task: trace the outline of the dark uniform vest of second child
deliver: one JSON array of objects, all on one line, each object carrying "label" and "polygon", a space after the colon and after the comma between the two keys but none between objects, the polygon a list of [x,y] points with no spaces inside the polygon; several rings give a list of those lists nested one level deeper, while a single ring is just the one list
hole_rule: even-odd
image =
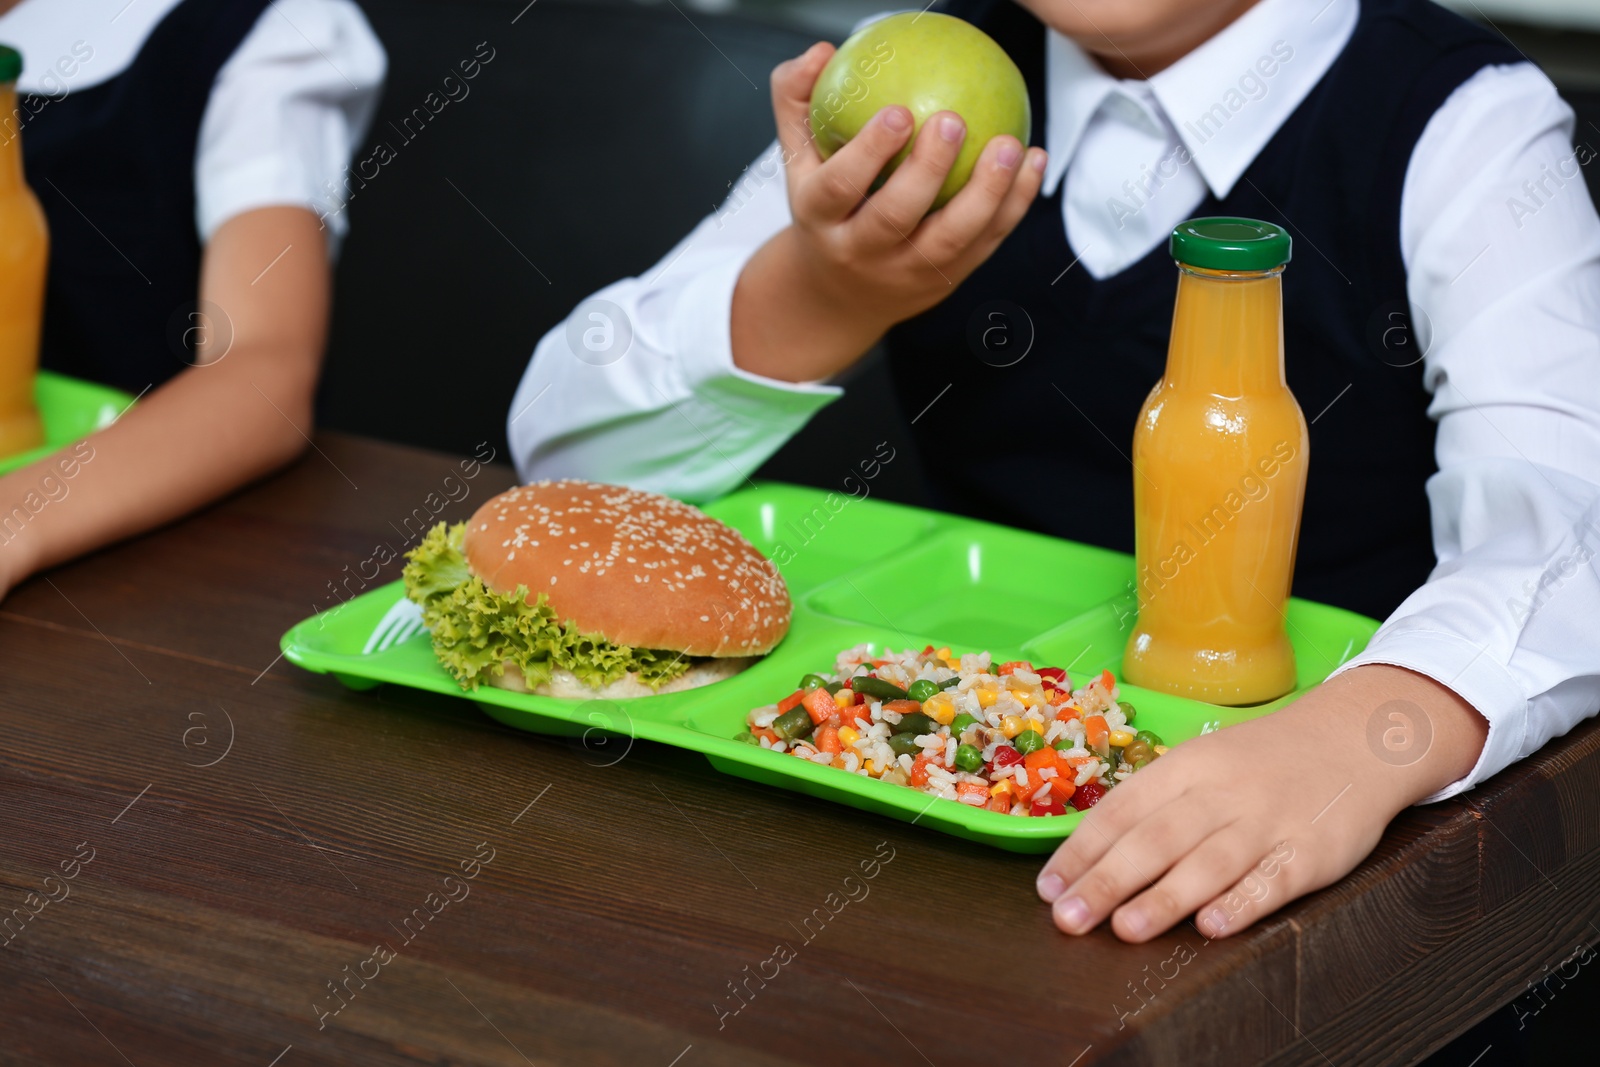
[{"label": "dark uniform vest of second child", "polygon": [[268,0],[183,0],[158,23],[128,67],[109,80],[59,97],[31,96],[22,99],[24,159],[27,176],[48,218],[51,246],[40,360],[45,369],[111,384],[136,394],[167,381],[191,362],[198,330],[226,327],[196,314],[201,248],[196,228],[194,171],[199,130],[215,77],[257,21]]}]

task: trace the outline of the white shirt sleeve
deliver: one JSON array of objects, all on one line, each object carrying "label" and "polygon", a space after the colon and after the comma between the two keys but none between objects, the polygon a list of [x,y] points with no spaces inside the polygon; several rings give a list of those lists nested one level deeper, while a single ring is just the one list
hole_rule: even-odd
[{"label": "white shirt sleeve", "polygon": [[386,69],[386,53],[353,0],[274,0],[218,73],[202,120],[195,160],[197,224],[202,241],[208,240],[222,222],[245,211],[271,205],[301,205],[318,213],[328,230],[331,251],[348,228],[343,210],[348,166],[373,117]]},{"label": "white shirt sleeve", "polygon": [[1595,156],[1593,141],[1572,146],[1573,115],[1545,76],[1529,64],[1485,68],[1458,88],[1429,122],[1413,153],[1404,188],[1401,225],[1412,313],[1437,426],[1438,473],[1427,483],[1438,563],[1428,582],[1405,601],[1350,664],[1387,663],[1419,671],[1452,689],[1484,715],[1490,730],[1480,760],[1469,774],[1428,799],[1452,797],[1528,754],[1600,709],[1600,644],[1594,637],[1600,615],[1600,307],[1600,226],[1580,169]]},{"label": "white shirt sleeve", "polygon": [[508,411],[508,438],[519,475],[525,480],[574,476],[621,483],[694,501],[710,500],[736,487],[841,390],[830,385],[778,382],[745,372],[733,364],[730,333],[732,294],[739,275],[752,253],[790,222],[783,168],[776,143],[750,165],[726,201],[644,275],[619,281],[590,297],[540,340]]}]

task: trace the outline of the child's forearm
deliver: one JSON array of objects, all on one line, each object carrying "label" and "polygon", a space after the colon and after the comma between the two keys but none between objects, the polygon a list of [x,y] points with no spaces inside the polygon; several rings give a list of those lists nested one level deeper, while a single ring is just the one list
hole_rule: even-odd
[{"label": "child's forearm", "polygon": [[298,431],[310,427],[310,394],[303,384],[276,370],[270,357],[190,369],[146,398],[113,425],[82,444],[0,479],[0,577],[0,590],[37,571],[171,521],[282,465],[307,444]]},{"label": "child's forearm", "polygon": [[1335,717],[1340,721],[1341,746],[1352,754],[1370,753],[1380,767],[1381,780],[1389,784],[1396,812],[1430,796],[1469,774],[1483,751],[1489,725],[1482,715],[1452,690],[1426,676],[1395,666],[1371,664],[1350,669],[1307,694],[1294,706],[1298,714]]},{"label": "child's forearm", "polygon": [[[199,292],[207,314],[194,365],[145,397],[113,425],[91,437],[85,445],[0,478],[0,596],[25,576],[89,551],[169,522],[280,466],[306,446],[326,326],[329,297],[329,267],[317,218],[306,208],[274,207],[249,211],[224,222],[207,244]],[[69,456],[71,475],[59,464]]]},{"label": "child's forearm", "polygon": [[791,226],[780,232],[754,254],[741,273],[733,294],[731,324],[732,351],[735,364],[745,371],[775,380],[796,382],[819,381],[832,377],[862,357],[895,322],[873,313],[874,309],[828,291],[827,280],[809,266],[796,247],[795,232]]}]

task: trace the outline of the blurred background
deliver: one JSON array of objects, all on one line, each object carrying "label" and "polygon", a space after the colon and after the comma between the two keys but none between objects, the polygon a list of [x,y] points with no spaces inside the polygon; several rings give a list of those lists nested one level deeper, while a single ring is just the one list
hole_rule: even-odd
[{"label": "blurred background", "polygon": [[[840,41],[859,19],[893,6],[868,0],[360,0],[391,58],[387,89],[351,186],[352,231],[339,264],[332,343],[319,407],[322,426],[465,454],[486,439],[502,456],[508,403],[535,343],[581,299],[612,280],[643,272],[716,205],[772,136],[766,74],[821,36]],[[899,456],[873,484],[880,496],[921,504],[925,481],[882,365],[869,359],[846,382],[848,392],[764,467],[763,476],[837,488],[866,440],[891,442]],[[1600,0],[1446,0],[1465,16],[1492,24],[1548,72],[1578,113],[1577,141],[1600,149]],[[1569,1062],[1586,1014],[1600,1005],[1600,968],[1586,968],[1554,996],[1504,1010],[1430,1061],[1433,1067]],[[443,97],[442,80],[474,57],[483,65],[466,93],[433,113],[423,101]],[[1591,194],[1600,194],[1600,162],[1584,167]],[[1552,968],[1573,949],[1551,945]]]},{"label": "blurred background", "polygon": [[[323,426],[466,454],[486,439],[503,455],[506,407],[536,341],[583,298],[608,282],[646,270],[716,204],[772,136],[766,77],[772,67],[822,37],[839,41],[858,20],[893,7],[880,0],[360,0],[390,55],[390,76],[376,120],[350,184],[352,231],[338,267],[334,326],[319,412]],[[874,487],[884,497],[923,504],[925,480],[882,364],[870,358],[850,374],[846,398],[826,409],[761,472],[767,477],[828,485],[844,476],[865,433],[898,451]],[[1490,21],[1550,74],[1579,113],[1578,138],[1600,148],[1600,0],[1446,0],[1469,17]],[[441,81],[474,56],[485,62],[466,95],[433,113],[424,102],[444,97]],[[1584,168],[1591,190],[1600,191],[1600,164]]]}]

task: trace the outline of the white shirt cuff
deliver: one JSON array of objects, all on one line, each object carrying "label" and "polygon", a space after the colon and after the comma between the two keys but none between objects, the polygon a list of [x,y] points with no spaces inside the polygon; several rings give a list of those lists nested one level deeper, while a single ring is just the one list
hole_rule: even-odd
[{"label": "white shirt cuff", "polygon": [[747,257],[741,257],[700,270],[678,291],[677,306],[694,311],[672,317],[678,333],[666,349],[677,354],[684,384],[699,397],[741,419],[791,424],[796,433],[812,415],[843,394],[841,388],[823,383],[795,383],[760,376],[738,368],[733,362],[731,336],[732,297]]}]

